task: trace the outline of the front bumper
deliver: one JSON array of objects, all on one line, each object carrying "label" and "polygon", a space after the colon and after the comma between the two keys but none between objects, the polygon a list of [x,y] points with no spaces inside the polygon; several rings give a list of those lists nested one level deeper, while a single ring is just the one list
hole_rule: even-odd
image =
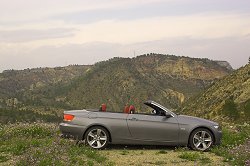
[{"label": "front bumper", "polygon": [[83,138],[84,133],[86,129],[86,127],[85,126],[81,126],[67,123],[60,123],[59,126],[59,128],[62,134],[62,137],[68,138],[72,138],[78,140],[82,140]]},{"label": "front bumper", "polygon": [[221,143],[222,135],[222,131],[217,131],[216,133],[215,131],[214,137],[215,135],[215,140],[214,145],[220,145]]}]

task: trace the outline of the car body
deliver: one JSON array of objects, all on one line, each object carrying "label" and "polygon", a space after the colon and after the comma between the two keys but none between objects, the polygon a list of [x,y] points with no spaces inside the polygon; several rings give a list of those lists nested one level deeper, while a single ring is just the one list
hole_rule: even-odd
[{"label": "car body", "polygon": [[211,121],[195,117],[183,115],[178,115],[172,112],[163,106],[153,101],[146,101],[144,104],[152,108],[153,110],[151,114],[112,112],[106,112],[97,110],[90,110],[90,109],[66,111],[64,113],[64,122],[60,124],[60,130],[65,137],[69,137],[71,136],[79,140],[87,140],[87,142],[92,148],[101,149],[107,146],[107,144],[122,144],[145,145],[171,145],[190,146],[192,149],[204,151],[209,149],[212,145],[216,145],[220,144],[222,133],[218,123]]}]

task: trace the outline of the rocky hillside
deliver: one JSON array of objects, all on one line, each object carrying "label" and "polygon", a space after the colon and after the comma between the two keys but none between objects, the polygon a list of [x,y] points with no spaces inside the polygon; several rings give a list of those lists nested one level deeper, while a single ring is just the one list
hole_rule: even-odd
[{"label": "rocky hillside", "polygon": [[232,71],[215,62],[207,59],[198,59],[185,57],[181,57],[169,55],[149,54],[130,59],[131,58],[114,58],[107,61],[98,63],[82,77],[73,83],[67,94],[62,95],[61,97],[65,97],[63,101],[78,108],[90,107],[95,108],[101,104],[99,103],[107,103],[109,109],[114,110],[121,110],[126,103],[133,104],[141,111],[141,105],[142,101],[149,99],[155,100],[172,108],[177,108],[186,100],[192,96],[197,94],[203,90],[215,80],[228,74]]},{"label": "rocky hillside", "polygon": [[220,80],[214,83],[203,93],[189,101],[183,109],[182,112],[202,117],[209,118],[217,119],[232,120],[239,120],[243,122],[245,120],[250,120],[250,64],[249,64],[235,71],[231,74]]},{"label": "rocky hillside", "polygon": [[0,107],[13,107],[20,108],[26,106],[42,106],[58,108],[97,108],[102,103],[107,103],[109,109],[114,110],[120,110],[127,103],[136,105],[137,108],[141,109],[140,103],[148,99],[152,99],[162,103],[169,107],[176,108],[180,107],[183,102],[202,91],[214,81],[227,75],[232,71],[228,66],[222,65],[215,61],[204,59],[181,57],[170,55],[152,54],[148,54],[132,58],[114,58],[107,61],[99,62],[92,66],[73,66],[54,68],[28,69],[20,71],[6,71],[0,74]]},{"label": "rocky hillside", "polygon": [[3,105],[12,106],[20,101],[24,101],[26,96],[38,89],[43,89],[49,87],[55,87],[60,84],[65,84],[69,82],[76,77],[83,75],[91,66],[81,65],[74,65],[65,67],[47,68],[40,68],[20,70],[7,70],[0,74],[0,109]]}]

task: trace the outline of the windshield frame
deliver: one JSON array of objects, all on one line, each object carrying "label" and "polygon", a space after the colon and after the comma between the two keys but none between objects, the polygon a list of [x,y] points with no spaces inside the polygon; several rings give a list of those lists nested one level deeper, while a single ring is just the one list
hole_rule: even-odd
[{"label": "windshield frame", "polygon": [[154,101],[149,100],[151,101],[146,101],[144,104],[151,107],[152,108],[150,105],[152,105],[157,107],[169,114],[173,117],[174,117],[177,115],[165,107],[158,103]]}]

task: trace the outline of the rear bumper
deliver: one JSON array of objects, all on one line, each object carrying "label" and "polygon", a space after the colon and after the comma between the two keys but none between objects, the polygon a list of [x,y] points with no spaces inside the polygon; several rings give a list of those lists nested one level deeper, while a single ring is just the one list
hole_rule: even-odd
[{"label": "rear bumper", "polygon": [[72,124],[64,123],[60,123],[59,126],[59,128],[62,134],[62,137],[68,138],[72,138],[78,140],[82,140],[83,138],[84,133],[86,129],[86,127],[85,126],[81,126]]}]

